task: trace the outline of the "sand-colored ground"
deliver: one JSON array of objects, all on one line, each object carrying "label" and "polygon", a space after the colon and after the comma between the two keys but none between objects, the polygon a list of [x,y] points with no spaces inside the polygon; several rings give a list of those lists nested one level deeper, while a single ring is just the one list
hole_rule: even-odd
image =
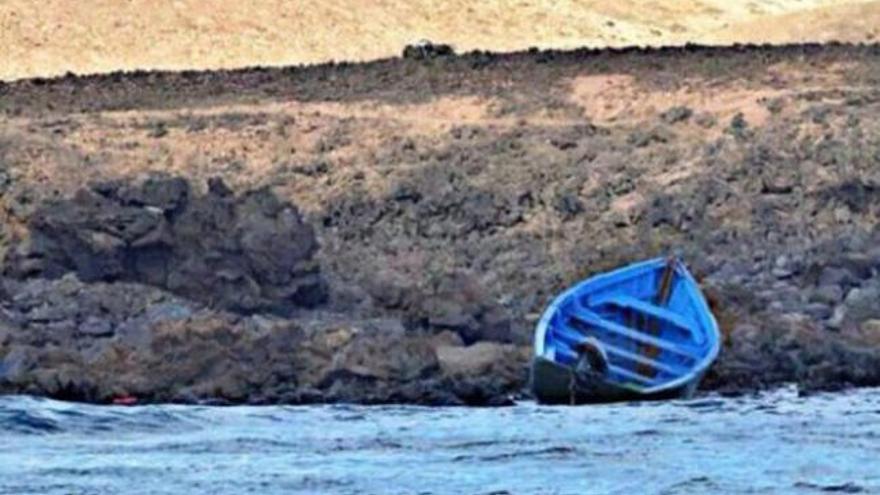
[{"label": "sand-colored ground", "polygon": [[863,0],[759,0],[736,2],[725,0],[606,1],[598,0],[413,0],[310,2],[299,0],[263,0],[252,2],[223,2],[216,0],[77,0],[5,0],[0,3],[0,80],[57,75],[70,71],[78,74],[137,69],[202,69],[326,62],[330,60],[365,60],[397,55],[404,45],[425,38],[453,44],[459,51],[478,49],[501,51],[524,49],[531,46],[566,48],[581,46],[664,45],[690,42],[722,44],[737,42],[872,41],[880,29],[880,2]]}]

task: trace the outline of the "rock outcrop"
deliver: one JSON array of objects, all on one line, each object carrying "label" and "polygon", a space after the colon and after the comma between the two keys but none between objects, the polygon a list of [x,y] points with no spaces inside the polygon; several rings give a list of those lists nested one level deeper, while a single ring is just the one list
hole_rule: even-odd
[{"label": "rock outcrop", "polygon": [[82,282],[70,273],[59,279],[0,280],[0,392],[46,395],[61,399],[106,403],[125,396],[144,402],[221,403],[289,403],[334,402],[505,405],[524,388],[524,349],[487,343],[464,347],[460,339],[426,332],[409,332],[395,319],[359,319],[315,312],[307,319],[296,320],[264,315],[241,316],[235,313],[211,309],[150,286],[125,282]]},{"label": "rock outcrop", "polygon": [[136,282],[154,286],[213,307],[244,313],[259,311],[288,314],[297,307],[314,307],[326,300],[326,288],[314,256],[318,246],[312,227],[304,222],[295,206],[278,198],[266,188],[236,195],[219,179],[210,179],[206,194],[197,194],[183,178],[152,177],[139,184],[117,182],[99,183],[80,190],[72,198],[49,201],[27,219],[28,232],[7,258],[3,271],[6,276],[19,279],[32,277],[57,278],[71,272],[84,282]]}]

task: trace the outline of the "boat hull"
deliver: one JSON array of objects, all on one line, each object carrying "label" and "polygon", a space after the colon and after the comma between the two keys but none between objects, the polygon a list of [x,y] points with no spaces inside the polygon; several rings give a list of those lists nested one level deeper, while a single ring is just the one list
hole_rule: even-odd
[{"label": "boat hull", "polygon": [[572,388],[572,368],[541,357],[535,357],[532,361],[530,376],[531,388],[537,401],[544,404],[563,404],[574,405],[629,401],[685,399],[693,397],[698,387],[701,377],[697,377],[692,381],[680,386],[658,392],[646,394],[605,381],[598,381],[591,383],[586,387],[578,386],[577,381]]}]

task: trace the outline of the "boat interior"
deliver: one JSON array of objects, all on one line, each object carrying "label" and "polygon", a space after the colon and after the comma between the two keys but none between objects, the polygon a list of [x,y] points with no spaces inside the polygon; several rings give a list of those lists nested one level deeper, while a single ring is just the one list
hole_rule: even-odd
[{"label": "boat interior", "polygon": [[629,272],[615,273],[571,293],[554,316],[549,328],[557,362],[574,366],[580,357],[576,349],[587,340],[598,340],[607,361],[607,379],[611,382],[637,389],[651,388],[677,379],[689,374],[702,360],[710,344],[707,340],[705,315],[701,314],[696,302],[701,300],[697,287],[678,262],[670,261],[665,263],[657,263]]}]

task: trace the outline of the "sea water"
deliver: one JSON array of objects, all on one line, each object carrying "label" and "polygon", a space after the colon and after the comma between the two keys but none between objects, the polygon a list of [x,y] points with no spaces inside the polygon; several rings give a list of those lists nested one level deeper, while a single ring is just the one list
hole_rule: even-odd
[{"label": "sea water", "polygon": [[168,406],[115,407],[74,404],[28,397],[0,396],[0,494],[364,494],[535,494],[880,493],[880,390],[872,389],[801,397],[792,389],[745,398],[702,398],[698,400],[573,407],[547,407],[529,403],[498,409],[357,406],[237,407]]}]

